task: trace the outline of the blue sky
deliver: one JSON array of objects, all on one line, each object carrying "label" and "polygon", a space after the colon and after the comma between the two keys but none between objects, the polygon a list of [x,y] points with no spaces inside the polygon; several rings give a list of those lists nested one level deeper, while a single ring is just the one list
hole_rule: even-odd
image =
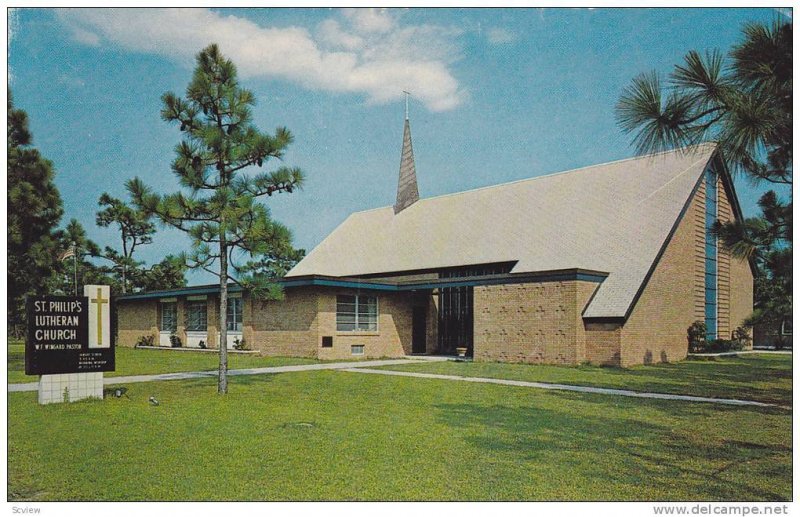
[{"label": "blue sky", "polygon": [[[404,9],[381,11],[325,9],[129,10],[18,10],[10,13],[9,75],[16,106],[28,112],[35,145],[54,163],[65,210],[64,223],[76,217],[99,244],[118,246],[118,233],[94,226],[97,199],[103,191],[125,198],[124,181],[138,175],[161,193],[179,188],[170,168],[180,131],[159,119],[160,97],[168,89],[182,94],[191,77],[195,53],[212,41],[237,63],[243,85],[255,92],[254,123],[264,131],[287,125],[296,137],[283,162],[304,169],[308,180],[303,191],[266,198],[274,217],[293,230],[296,246],[310,250],[351,213],[394,203],[404,111],[402,90],[411,90],[411,121],[420,196],[429,197],[633,156],[630,139],[615,126],[613,108],[623,88],[639,73],[653,69],[666,74],[690,49],[726,49],[739,40],[741,27],[748,21],[770,21],[780,15],[771,9],[564,9]],[[188,239],[175,230],[161,229],[150,246],[142,248],[139,258],[151,263],[188,247]],[[745,215],[755,215],[759,189],[738,178],[736,185]],[[207,274],[191,273],[190,285],[214,280]]]}]

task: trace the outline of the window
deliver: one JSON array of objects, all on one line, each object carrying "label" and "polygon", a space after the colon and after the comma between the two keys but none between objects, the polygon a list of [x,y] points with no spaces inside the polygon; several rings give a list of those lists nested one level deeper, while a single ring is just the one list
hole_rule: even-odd
[{"label": "window", "polygon": [[333,337],[331,336],[323,336],[322,338],[322,342],[321,344],[322,348],[332,348],[333,344]]},{"label": "window", "polygon": [[187,331],[207,331],[207,309],[205,301],[189,301],[187,309]]},{"label": "window", "polygon": [[364,355],[364,345],[351,345],[351,355]]},{"label": "window", "polygon": [[792,334],[792,321],[790,320],[783,320],[781,326],[781,335],[787,336],[791,336]]},{"label": "window", "polygon": [[373,296],[353,295],[339,295],[337,298],[337,313],[336,317],[337,327],[337,331],[377,331],[378,310],[377,297]]},{"label": "window", "polygon": [[163,302],[160,304],[161,310],[160,330],[164,332],[175,332],[177,329],[177,302]]},{"label": "window", "polygon": [[717,241],[711,230],[717,218],[717,176],[714,170],[709,168],[705,174],[705,188],[706,192],[705,213],[705,309],[706,339],[712,340],[717,338]]},{"label": "window", "polygon": [[240,297],[236,297],[227,299],[227,331],[242,332],[242,319],[243,299]]}]

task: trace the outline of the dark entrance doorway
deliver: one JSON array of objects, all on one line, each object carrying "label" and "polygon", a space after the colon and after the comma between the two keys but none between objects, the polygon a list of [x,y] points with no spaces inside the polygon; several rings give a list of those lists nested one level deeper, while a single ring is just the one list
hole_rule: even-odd
[{"label": "dark entrance doorway", "polygon": [[412,311],[412,353],[417,354],[424,354],[427,350],[427,344],[426,340],[427,332],[427,327],[426,323],[428,306],[414,305]]},{"label": "dark entrance doorway", "polygon": [[[457,353],[456,348],[467,348],[467,356],[473,356],[474,288],[470,284],[461,286],[443,287],[439,289],[438,346],[438,353],[451,355]],[[477,277],[509,273],[514,266],[514,262],[507,262],[469,266],[454,268],[439,272],[439,279],[454,279],[470,277]]]},{"label": "dark entrance doorway", "polygon": [[452,355],[456,354],[456,348],[467,347],[467,356],[472,356],[473,352],[473,287],[468,286],[464,287],[440,288],[439,306],[438,353]]}]

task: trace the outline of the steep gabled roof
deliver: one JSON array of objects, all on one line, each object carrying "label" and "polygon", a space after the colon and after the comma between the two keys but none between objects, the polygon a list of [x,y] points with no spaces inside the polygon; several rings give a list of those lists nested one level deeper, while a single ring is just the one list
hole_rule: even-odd
[{"label": "steep gabled roof", "polygon": [[453,194],[420,200],[396,215],[392,206],[352,214],[306,257],[289,272],[287,277],[306,275],[357,276],[500,262],[516,262],[511,273],[520,273],[577,268],[607,272],[608,276],[598,289],[584,313],[585,317],[610,318],[624,317],[716,149],[712,143],[690,148],[634,158]]}]

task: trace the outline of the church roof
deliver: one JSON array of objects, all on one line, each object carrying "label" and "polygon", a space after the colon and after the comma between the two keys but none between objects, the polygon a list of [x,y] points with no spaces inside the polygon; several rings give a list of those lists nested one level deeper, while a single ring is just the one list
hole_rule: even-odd
[{"label": "church roof", "polygon": [[352,214],[287,274],[287,278],[306,275],[352,277],[514,261],[512,274],[577,268],[608,273],[584,312],[584,317],[611,318],[624,317],[677,222],[715,151],[714,144],[703,144],[695,147],[618,161],[479,189],[420,200],[396,214],[391,206]]}]

